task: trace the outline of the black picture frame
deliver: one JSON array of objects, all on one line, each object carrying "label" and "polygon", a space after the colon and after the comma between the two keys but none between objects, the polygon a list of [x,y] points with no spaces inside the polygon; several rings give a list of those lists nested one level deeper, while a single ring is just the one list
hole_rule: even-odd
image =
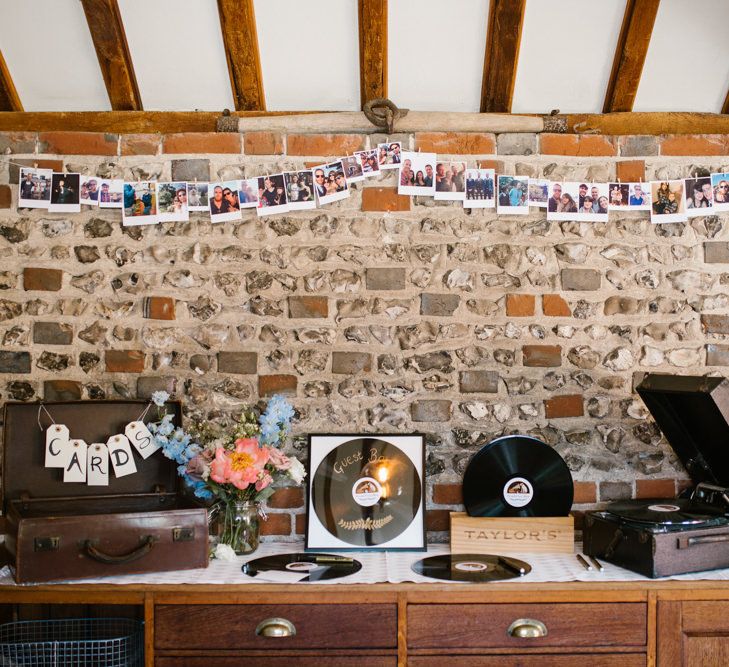
[{"label": "black picture frame", "polygon": [[[425,519],[425,498],[426,490],[425,467],[425,436],[420,433],[322,433],[308,435],[308,461],[307,466],[305,551],[427,551]],[[419,490],[414,489],[409,497],[406,492],[403,502],[409,501],[408,506],[417,499],[417,509],[412,517],[395,536],[373,544],[365,544],[368,530],[372,532],[378,528],[351,529],[354,541],[342,539],[323,524],[314,506],[313,487],[319,466],[331,452],[344,445],[359,440],[379,441],[397,448],[413,466],[420,486]],[[382,490],[375,480],[366,476],[368,465],[384,459],[380,458],[364,460],[364,453],[362,459],[349,464],[349,469],[338,482],[339,488],[346,489],[353,479],[351,509],[356,510],[361,500],[355,500],[356,485],[365,480],[370,480],[378,485],[374,493],[379,499],[375,504],[382,508]],[[391,533],[398,525],[394,524],[388,529]],[[319,511],[328,506],[322,504]],[[365,477],[358,476],[365,471]]]}]

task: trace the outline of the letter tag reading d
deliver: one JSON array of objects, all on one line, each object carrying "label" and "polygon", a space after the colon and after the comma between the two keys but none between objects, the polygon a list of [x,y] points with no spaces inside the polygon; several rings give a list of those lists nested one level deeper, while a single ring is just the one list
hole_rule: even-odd
[{"label": "letter tag reading d", "polygon": [[107,446],[112,467],[117,478],[136,473],[137,471],[129,442],[126,436],[118,434],[109,438],[107,442]]},{"label": "letter tag reading d", "polygon": [[79,439],[69,440],[65,448],[64,482],[86,482],[87,468],[87,456],[88,446],[84,440]]},{"label": "letter tag reading d", "polygon": [[69,440],[69,430],[64,424],[52,424],[46,431],[45,467],[50,468],[63,468],[65,463],[63,454],[66,446]]},{"label": "letter tag reading d", "polygon": [[126,436],[141,456],[146,459],[160,448],[151,432],[147,428],[145,424],[141,421],[135,421],[127,424],[125,431]]},{"label": "letter tag reading d", "polygon": [[92,486],[108,486],[109,480],[109,457],[108,450],[105,444],[101,443],[92,443],[88,450],[87,459],[87,485]]}]

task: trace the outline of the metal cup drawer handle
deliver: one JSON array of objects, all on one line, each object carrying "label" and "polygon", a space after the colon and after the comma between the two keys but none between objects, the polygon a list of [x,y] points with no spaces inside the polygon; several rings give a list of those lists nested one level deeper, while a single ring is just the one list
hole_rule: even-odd
[{"label": "metal cup drawer handle", "polygon": [[283,618],[269,618],[260,622],[256,628],[255,633],[258,636],[275,638],[295,636],[297,633],[296,628],[292,622]]},{"label": "metal cup drawer handle", "polygon": [[516,638],[539,638],[547,636],[548,632],[545,624],[539,620],[526,618],[521,618],[513,621],[507,630],[507,634]]}]

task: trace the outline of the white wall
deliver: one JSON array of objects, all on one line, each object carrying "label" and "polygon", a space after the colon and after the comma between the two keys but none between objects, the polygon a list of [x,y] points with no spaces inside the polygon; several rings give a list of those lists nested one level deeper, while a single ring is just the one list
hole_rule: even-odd
[{"label": "white wall", "polygon": [[31,1],[3,0],[0,4],[0,46],[25,111],[59,111],[110,110],[110,104],[82,6],[78,0],[35,0]]}]

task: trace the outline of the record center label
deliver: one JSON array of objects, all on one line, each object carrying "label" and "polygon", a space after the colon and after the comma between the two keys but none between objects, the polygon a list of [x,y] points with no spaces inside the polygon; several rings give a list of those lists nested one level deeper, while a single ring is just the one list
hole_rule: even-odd
[{"label": "record center label", "polygon": [[303,572],[310,571],[315,569],[319,566],[315,563],[303,561],[295,561],[285,565],[285,569],[297,572]]},{"label": "record center label", "polygon": [[369,507],[377,504],[382,496],[382,488],[379,482],[375,479],[371,477],[360,477],[354,484],[352,488],[352,494],[353,498],[358,505],[365,507]]},{"label": "record center label", "polygon": [[513,477],[506,482],[503,489],[503,497],[505,502],[512,507],[523,507],[529,503],[533,498],[534,493],[531,483],[523,477]]},{"label": "record center label", "polygon": [[674,512],[681,511],[682,508],[676,505],[670,504],[658,504],[654,505],[649,505],[646,509],[657,512]]},{"label": "record center label", "polygon": [[467,572],[482,572],[488,570],[489,567],[487,563],[472,561],[465,561],[463,562],[458,562],[454,564],[454,569]]}]

